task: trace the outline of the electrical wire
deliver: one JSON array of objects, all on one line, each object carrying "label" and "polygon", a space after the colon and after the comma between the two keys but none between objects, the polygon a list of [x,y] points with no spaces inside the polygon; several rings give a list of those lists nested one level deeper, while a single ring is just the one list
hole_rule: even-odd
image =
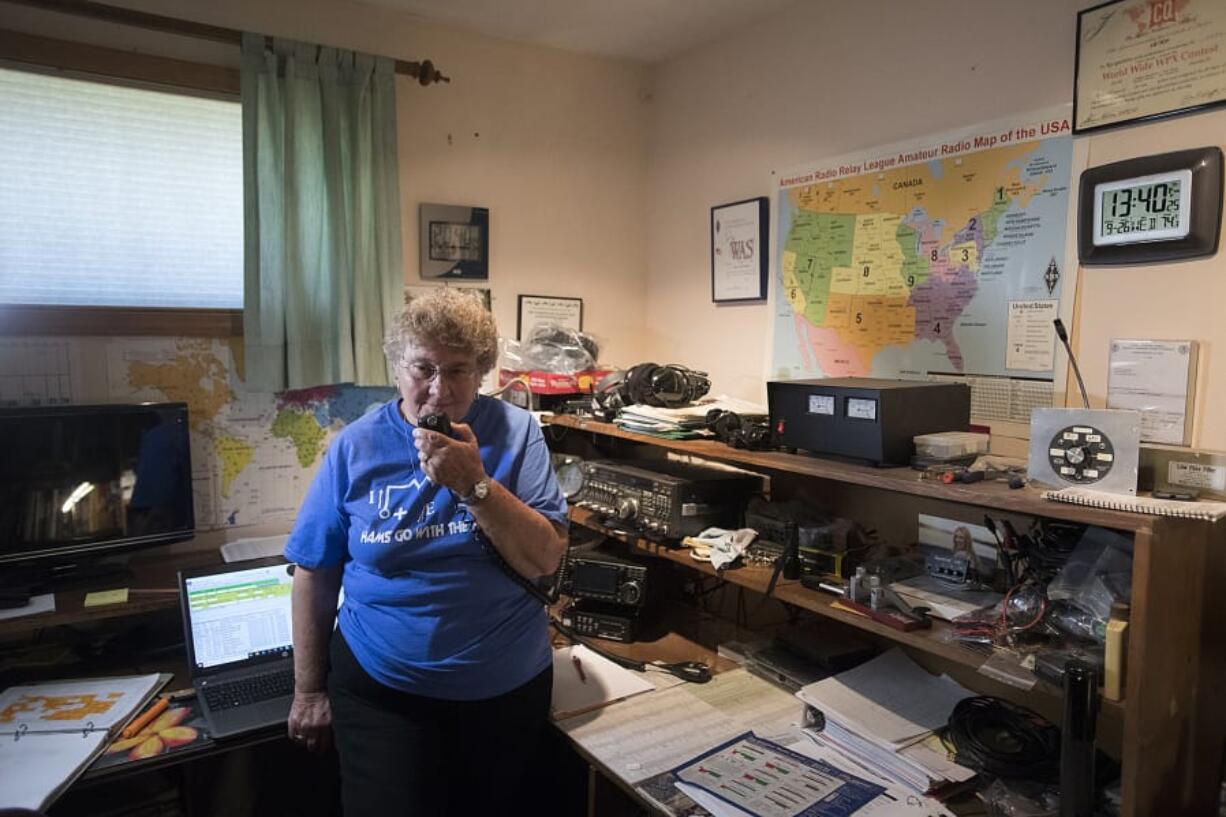
[{"label": "electrical wire", "polygon": [[997,698],[982,696],[965,699],[957,704],[941,734],[941,740],[954,755],[956,763],[983,773],[1004,778],[1021,778],[1046,782],[1055,780],[1059,774],[1060,730],[1031,710]]}]

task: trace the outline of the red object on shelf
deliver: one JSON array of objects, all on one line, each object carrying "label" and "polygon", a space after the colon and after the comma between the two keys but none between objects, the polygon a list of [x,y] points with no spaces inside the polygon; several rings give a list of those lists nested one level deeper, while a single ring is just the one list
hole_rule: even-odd
[{"label": "red object on shelf", "polygon": [[897,630],[907,632],[919,629],[927,629],[932,627],[931,619],[927,617],[921,618],[914,618],[892,608],[881,608],[874,610],[870,606],[859,603],[846,598],[838,598],[835,604],[851,609],[885,625]]},{"label": "red object on shelf", "polygon": [[579,393],[591,393],[599,382],[613,370],[607,369],[590,369],[569,374],[555,373],[536,370],[522,371],[500,368],[499,373],[499,386],[504,386],[514,380],[527,377],[529,390],[536,394],[557,395]]}]

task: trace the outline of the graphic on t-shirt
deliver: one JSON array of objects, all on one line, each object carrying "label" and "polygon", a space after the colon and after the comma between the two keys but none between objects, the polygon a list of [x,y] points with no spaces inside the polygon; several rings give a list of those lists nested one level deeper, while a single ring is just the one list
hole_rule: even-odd
[{"label": "graphic on t-shirt", "polygon": [[391,510],[391,499],[393,492],[399,492],[411,489],[419,491],[425,488],[430,482],[429,478],[424,475],[420,478],[414,477],[404,484],[393,484],[371,491],[369,497],[369,503],[378,507],[378,514],[381,519],[387,519],[394,515],[399,522],[408,512],[402,507],[397,505],[395,510]]},{"label": "graphic on t-shirt", "polygon": [[[468,534],[477,528],[476,523],[462,507],[448,506],[436,507],[436,500],[425,501],[415,519],[405,519],[411,515],[406,506],[412,506],[416,494],[409,491],[420,492],[432,482],[424,476],[410,478],[406,484],[389,484],[379,488],[373,488],[368,495],[368,503],[377,508],[378,517],[383,520],[395,517],[390,529],[369,528],[360,534],[360,541],[369,544],[388,544],[418,541]],[[449,514],[450,518],[440,518],[440,513]]]}]

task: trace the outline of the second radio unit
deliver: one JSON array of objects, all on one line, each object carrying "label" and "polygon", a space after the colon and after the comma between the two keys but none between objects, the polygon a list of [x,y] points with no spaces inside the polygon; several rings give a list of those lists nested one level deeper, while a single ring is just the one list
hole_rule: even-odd
[{"label": "second radio unit", "polygon": [[762,478],[756,475],[665,460],[633,463],[613,460],[593,460],[583,464],[583,487],[572,500],[573,504],[602,516],[609,525],[638,531],[652,538],[678,538],[694,535],[711,526],[738,527],[748,498],[762,489]]}]

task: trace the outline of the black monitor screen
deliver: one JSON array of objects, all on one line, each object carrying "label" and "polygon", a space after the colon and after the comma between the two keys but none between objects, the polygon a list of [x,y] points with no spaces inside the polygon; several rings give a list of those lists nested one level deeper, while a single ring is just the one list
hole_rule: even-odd
[{"label": "black monitor screen", "polygon": [[133,547],[177,541],[193,536],[194,524],[187,408],[183,403],[77,406],[0,409],[0,562]]}]

